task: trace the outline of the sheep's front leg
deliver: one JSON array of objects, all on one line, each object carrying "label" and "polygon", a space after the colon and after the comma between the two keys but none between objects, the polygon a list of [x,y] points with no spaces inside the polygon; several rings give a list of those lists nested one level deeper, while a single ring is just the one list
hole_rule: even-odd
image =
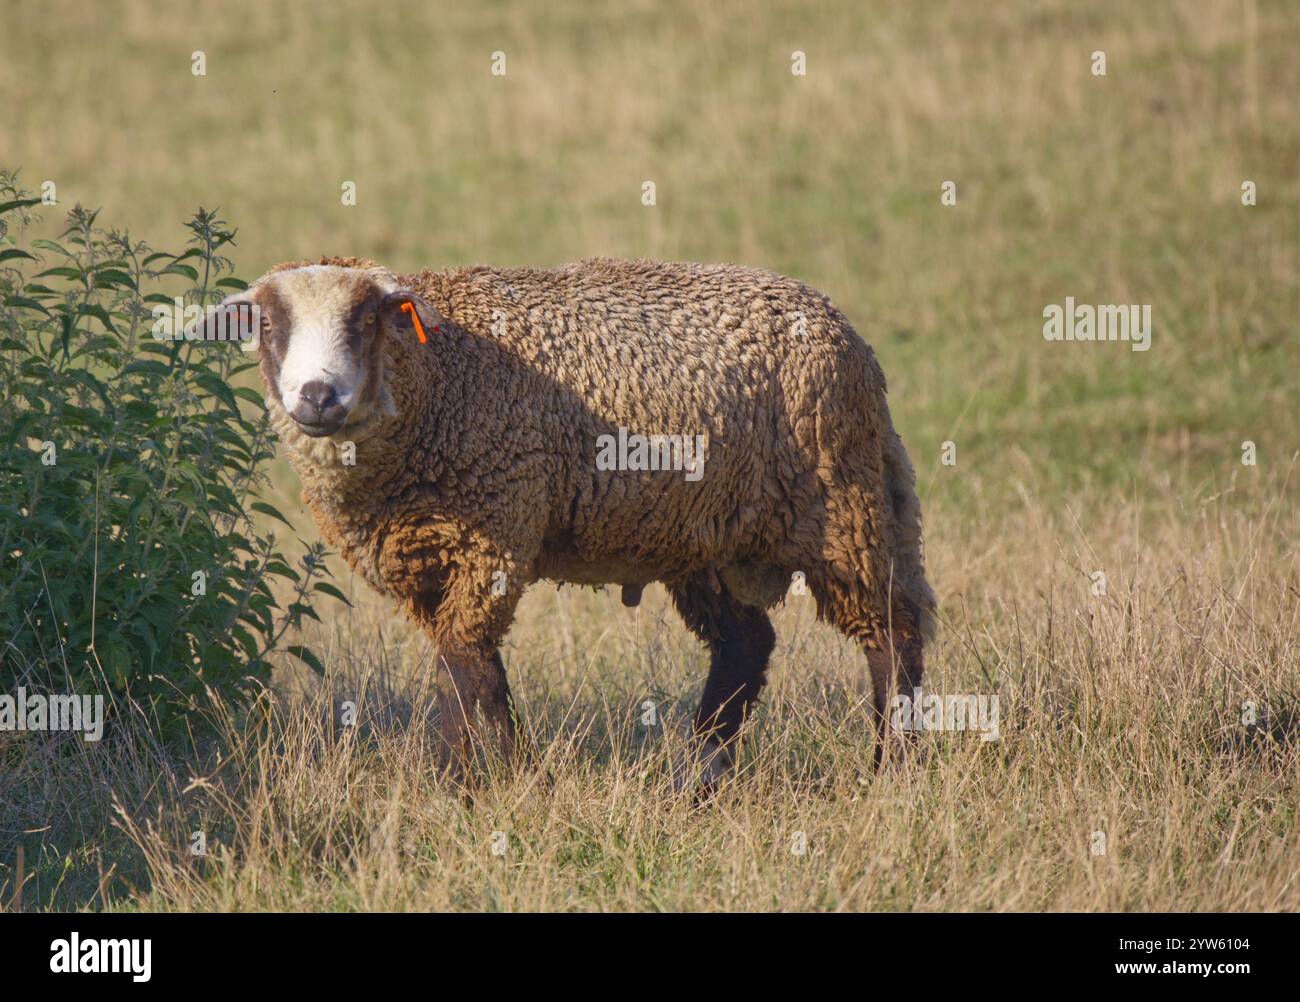
[{"label": "sheep's front leg", "polygon": [[437,655],[440,726],[453,774],[462,776],[471,761],[500,756],[508,766],[514,763],[517,747],[510,691],[498,645],[508,629],[523,588],[518,573],[504,561],[487,560],[476,566],[459,568],[449,577],[431,624]]},{"label": "sheep's front leg", "polygon": [[437,680],[441,735],[448,754],[450,771],[461,779],[470,762],[499,754],[508,765],[513,761],[516,746],[512,704],[505,668],[499,652],[448,645],[439,650]]}]

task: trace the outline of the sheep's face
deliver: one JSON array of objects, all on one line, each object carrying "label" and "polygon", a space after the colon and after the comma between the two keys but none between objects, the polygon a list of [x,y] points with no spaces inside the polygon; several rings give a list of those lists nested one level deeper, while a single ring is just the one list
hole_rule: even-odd
[{"label": "sheep's face", "polygon": [[435,321],[430,306],[413,293],[402,287],[387,269],[313,265],[269,273],[244,292],[225,301],[220,309],[229,310],[256,304],[261,327],[256,334],[261,357],[261,369],[269,397],[282,408],[299,430],[310,437],[323,437],[368,422],[378,416],[396,413],[383,379],[384,340],[400,325],[411,325],[402,305],[410,302],[431,326]]},{"label": "sheep's face", "polygon": [[374,403],[371,373],[382,375],[382,326],[380,313],[387,290],[378,283],[379,276],[361,270],[324,266],[310,266],[271,274],[260,282],[254,294],[266,318],[261,337],[262,370],[269,393],[273,395],[303,433],[315,437],[333,434],[355,413]]}]

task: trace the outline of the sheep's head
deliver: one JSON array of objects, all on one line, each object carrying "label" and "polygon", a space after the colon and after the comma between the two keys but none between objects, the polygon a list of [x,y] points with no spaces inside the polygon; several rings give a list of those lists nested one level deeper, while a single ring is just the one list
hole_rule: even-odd
[{"label": "sheep's head", "polygon": [[404,288],[388,269],[310,265],[271,271],[241,293],[227,299],[204,320],[203,324],[229,323],[233,316],[246,325],[256,316],[261,328],[253,332],[261,357],[261,370],[269,398],[279,405],[302,433],[319,438],[397,412],[384,378],[384,341],[413,325],[410,310],[417,311],[424,328],[431,331],[441,320],[435,309],[410,289]]}]

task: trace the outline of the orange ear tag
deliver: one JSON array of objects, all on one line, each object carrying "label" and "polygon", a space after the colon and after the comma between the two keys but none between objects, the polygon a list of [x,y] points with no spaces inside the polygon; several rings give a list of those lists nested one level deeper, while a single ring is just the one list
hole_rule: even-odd
[{"label": "orange ear tag", "polygon": [[428,343],[419,317],[414,305],[410,301],[402,302],[400,309],[409,314],[414,324],[420,343]]}]

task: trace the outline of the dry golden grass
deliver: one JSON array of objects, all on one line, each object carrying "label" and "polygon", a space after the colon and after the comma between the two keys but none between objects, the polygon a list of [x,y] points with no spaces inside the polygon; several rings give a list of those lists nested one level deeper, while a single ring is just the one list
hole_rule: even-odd
[{"label": "dry golden grass", "polygon": [[[217,204],[240,229],[240,274],[323,252],[367,254],[399,269],[457,263],[550,264],[594,254],[739,261],[786,271],[827,291],[875,348],[890,381],[892,412],[918,466],[930,570],[944,613],[926,680],[932,692],[999,694],[1002,738],[924,734],[909,764],[873,776],[862,659],[795,598],[779,613],[771,682],[734,781],[704,810],[671,793],[668,766],[703,679],[707,661],[655,589],[631,612],[612,595],[538,587],[526,597],[504,656],[549,784],[533,772],[486,782],[473,809],[434,780],[427,718],[429,645],[357,581],[354,610],[325,609],[326,686],[284,670],[265,721],[214,708],[221,736],[201,755],[179,756],[129,728],[101,747],[26,743],[0,788],[10,832],[27,844],[25,906],[167,909],[1293,909],[1300,905],[1300,675],[1295,340],[1300,291],[1300,134],[1297,129],[1299,11],[1282,1],[971,4],[717,4],[375,5],[18,3],[23,43],[0,62],[0,158],[16,157],[29,187],[55,177],[63,200],[105,206],[104,218],[167,246],[196,203]],[[1153,349],[1044,343],[1040,310],[1070,294],[1080,301],[1153,304]],[[292,473],[279,467],[276,501],[311,538]],[[14,892],[13,836],[0,859],[0,898]],[[358,701],[363,727],[334,724],[340,699]],[[791,50],[808,52],[809,76],[789,76]],[[939,206],[942,180],[958,181],[958,207]],[[192,50],[207,51],[209,76],[188,75]],[[1108,76],[1088,74],[1093,49],[1108,51]],[[339,205],[341,181],[358,182],[358,206]],[[493,50],[509,55],[505,79],[487,72]],[[644,179],[657,181],[659,205],[639,205]],[[1259,205],[1239,204],[1244,179],[1259,184]],[[1243,440],[1259,445],[1260,466],[1240,464]],[[943,441],[958,443],[956,467],[938,463]],[[644,701],[655,701],[662,724],[640,724]],[[203,830],[209,854],[190,855],[191,832]],[[1107,595],[1091,594],[1092,572],[1106,573]]]},{"label": "dry golden grass", "polygon": [[[540,769],[486,778],[472,807],[434,778],[426,640],[391,619],[387,605],[362,593],[354,612],[317,638],[328,657],[332,683],[300,688],[289,674],[261,714],[223,719],[209,756],[174,760],[136,735],[130,748],[77,747],[57,765],[33,756],[24,768],[47,776],[45,810],[115,819],[100,853],[116,891],[101,898],[92,880],[81,903],[148,909],[784,909],[1295,909],[1299,904],[1300,709],[1295,668],[1300,651],[1296,560],[1279,561],[1278,541],[1295,537],[1300,521],[1281,481],[1239,485],[1182,512],[1171,505],[1101,512],[1027,502],[995,518],[1018,528],[980,541],[978,514],[965,541],[943,528],[955,513],[935,512],[934,574],[945,586],[945,629],[931,659],[931,691],[998,693],[1001,703],[1000,740],[984,742],[974,733],[923,734],[906,762],[876,776],[864,710],[862,659],[793,596],[777,617],[780,640],[763,708],[748,734],[739,773],[707,807],[672,792],[669,767],[705,665],[701,653],[656,592],[637,610],[624,610],[614,594],[539,589],[530,595],[506,656],[526,726],[540,751]],[[345,698],[359,707],[356,728],[338,722]],[[1106,570],[1107,595],[1092,594],[1090,570]],[[646,699],[657,703],[659,727],[641,724]],[[195,831],[207,835],[206,857],[189,852]],[[1255,726],[1242,723],[1246,702],[1257,705]],[[1093,855],[1095,832],[1105,833],[1105,855]]]}]

